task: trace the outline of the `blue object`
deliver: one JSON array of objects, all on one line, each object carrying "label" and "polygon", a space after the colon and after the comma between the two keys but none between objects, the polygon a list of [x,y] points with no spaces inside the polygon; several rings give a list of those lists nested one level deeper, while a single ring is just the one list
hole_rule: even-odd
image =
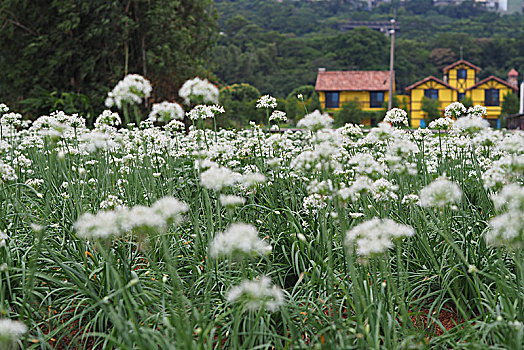
[{"label": "blue object", "polygon": [[426,126],[425,120],[421,119],[420,122],[420,128],[425,128]]}]

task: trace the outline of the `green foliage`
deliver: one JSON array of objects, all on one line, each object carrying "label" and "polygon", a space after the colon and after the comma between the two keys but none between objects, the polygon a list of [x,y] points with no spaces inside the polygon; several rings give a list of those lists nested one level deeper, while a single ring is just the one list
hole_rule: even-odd
[{"label": "green foliage", "polygon": [[361,110],[357,102],[351,101],[342,105],[342,108],[335,113],[334,118],[334,123],[335,127],[340,127],[345,125],[346,123],[359,124],[363,121],[361,120],[366,117],[366,113]]},{"label": "green foliage", "polygon": [[468,108],[473,107],[473,102],[471,98],[469,97],[464,97],[463,99],[458,102],[461,102],[468,110]]},{"label": "green foliage", "polygon": [[[294,89],[288,96],[286,100],[285,109],[287,116],[289,121],[294,121],[295,123],[306,115],[306,113],[310,113],[320,108],[320,104],[318,95],[313,86],[309,85],[304,85]],[[303,100],[298,99],[298,94],[302,94]]]},{"label": "green foliage", "polygon": [[77,113],[82,116],[87,120],[91,120],[94,115],[93,107],[89,99],[86,95],[78,93],[70,92],[57,93],[56,91],[51,92],[39,87],[35,87],[34,92],[31,93],[31,97],[18,102],[23,106],[26,111],[32,111],[40,115],[59,110],[63,111],[67,114],[72,114]]},{"label": "green foliage", "polygon": [[235,84],[224,87],[220,89],[220,99],[219,103],[224,107],[225,113],[221,115],[217,118],[217,125],[228,128],[233,127],[237,128],[242,126],[246,126],[250,121],[262,122],[265,117],[265,112],[256,109],[256,103],[260,96],[260,92],[253,86],[243,83],[245,84]]},{"label": "green foliage", "polygon": [[124,2],[117,0],[94,2],[75,0],[58,0],[50,2],[40,2],[25,0],[3,0],[0,7],[0,92],[3,101],[12,104],[20,99],[39,98],[34,86],[38,85],[49,91],[62,91],[79,93],[87,96],[96,110],[101,110],[107,92],[127,73],[139,73],[150,79],[155,87],[153,100],[176,99],[179,86],[187,79],[207,72],[202,68],[206,50],[213,39],[215,28],[211,7],[212,0],[186,1],[154,0],[150,1],[132,0]]},{"label": "green foliage", "polygon": [[516,94],[512,93],[507,93],[509,94],[504,95],[502,105],[501,114],[504,115],[508,115],[517,114],[519,111],[520,103],[519,105],[519,100]]},{"label": "green foliage", "polygon": [[442,114],[440,108],[440,101],[436,100],[437,99],[432,99],[425,97],[423,97],[422,102],[422,110],[423,110],[425,114],[425,118],[424,118],[427,124],[432,121],[439,118]]}]

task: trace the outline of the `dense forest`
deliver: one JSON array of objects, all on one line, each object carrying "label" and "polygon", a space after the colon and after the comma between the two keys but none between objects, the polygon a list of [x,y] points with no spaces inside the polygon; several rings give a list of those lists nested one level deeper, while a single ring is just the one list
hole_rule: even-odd
[{"label": "dense forest", "polygon": [[402,93],[405,87],[428,75],[441,76],[441,68],[462,57],[483,68],[481,78],[492,74],[504,78],[512,67],[524,75],[524,16],[489,12],[469,0],[458,6],[434,6],[431,0],[392,1],[370,10],[351,0],[312,1],[236,0],[175,1],[171,0],[114,0],[97,3],[74,0],[57,0],[49,4],[27,0],[3,0],[0,6],[0,101],[32,117],[58,108],[70,113],[78,111],[90,119],[101,112],[107,92],[127,73],[139,73],[151,80],[154,87],[154,94],[149,102],[180,99],[176,92],[184,81],[195,76],[207,77],[221,88],[228,119],[251,109],[253,96],[268,93],[280,99],[289,113],[302,108],[299,102],[288,98],[299,92],[305,95],[307,107],[316,108],[318,103],[312,90],[319,66],[329,70],[342,69],[388,69],[390,38],[383,33],[363,27],[347,31],[343,26],[349,21],[388,21],[394,17],[399,25],[396,38],[395,63],[397,93]]},{"label": "dense forest", "polygon": [[284,97],[299,85],[314,84],[318,67],[324,67],[329,70],[342,69],[389,69],[389,37],[382,33],[365,27],[343,32],[343,26],[349,21],[388,21],[394,17],[399,25],[396,38],[396,59],[395,63],[397,91],[401,93],[405,87],[429,75],[440,77],[442,68],[460,58],[461,50],[463,58],[483,68],[479,78],[495,75],[504,79],[511,68],[524,73],[524,15],[504,15],[488,11],[471,1],[454,6],[434,6],[431,0],[406,1],[402,6],[396,0],[370,11],[357,5],[352,1],[337,0],[327,1],[216,0],[215,4],[221,33],[211,56],[211,68],[222,82],[227,84],[242,82],[252,84],[262,92]]}]

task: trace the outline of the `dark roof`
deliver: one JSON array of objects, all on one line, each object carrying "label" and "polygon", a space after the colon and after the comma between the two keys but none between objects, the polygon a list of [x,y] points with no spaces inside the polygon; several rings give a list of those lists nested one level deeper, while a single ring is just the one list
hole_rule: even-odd
[{"label": "dark roof", "polygon": [[494,80],[512,89],[517,90],[518,88],[518,86],[510,84],[509,82],[505,81],[504,80],[492,75],[493,76],[490,76],[477,83],[468,89],[466,90],[471,90],[480,86],[491,80]]},{"label": "dark roof", "polygon": [[384,91],[389,90],[390,78],[390,71],[319,71],[317,77],[315,88],[318,91]]},{"label": "dark roof", "polygon": [[481,68],[467,61],[462,59],[454,63],[443,68],[443,72],[445,73],[447,72],[454,67],[458,65],[463,64],[468,66],[474,69],[478,72],[481,71]]},{"label": "dark roof", "polygon": [[451,86],[447,83],[433,76],[428,76],[422,80],[415,83],[409,86],[404,90],[409,91],[418,86],[428,81],[432,81],[430,80],[436,81],[436,82],[449,88],[449,89],[456,90],[456,89]]}]

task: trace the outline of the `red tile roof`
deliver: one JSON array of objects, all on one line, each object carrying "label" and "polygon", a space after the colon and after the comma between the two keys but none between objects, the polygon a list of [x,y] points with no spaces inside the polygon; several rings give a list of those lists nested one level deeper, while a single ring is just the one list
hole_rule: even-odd
[{"label": "red tile roof", "polygon": [[449,88],[450,89],[455,90],[457,90],[445,82],[433,76],[428,76],[428,77],[409,86],[404,90],[409,91],[418,86],[428,81],[432,80],[436,82]]},{"label": "red tile roof", "polygon": [[317,77],[315,89],[318,91],[385,91],[389,90],[390,78],[390,71],[319,71]]},{"label": "red tile roof", "polygon": [[474,69],[478,72],[481,71],[481,68],[467,61],[462,59],[454,63],[443,68],[443,72],[445,73],[447,72],[454,67],[458,65],[463,64],[468,66]]},{"label": "red tile roof", "polygon": [[475,89],[476,88],[482,85],[491,80],[494,80],[512,89],[517,90],[518,88],[518,86],[510,84],[509,82],[505,81],[504,80],[492,75],[484,79],[468,89],[469,90]]},{"label": "red tile roof", "polygon": [[518,73],[515,69],[511,69],[509,73],[508,72],[508,77],[518,77]]}]

